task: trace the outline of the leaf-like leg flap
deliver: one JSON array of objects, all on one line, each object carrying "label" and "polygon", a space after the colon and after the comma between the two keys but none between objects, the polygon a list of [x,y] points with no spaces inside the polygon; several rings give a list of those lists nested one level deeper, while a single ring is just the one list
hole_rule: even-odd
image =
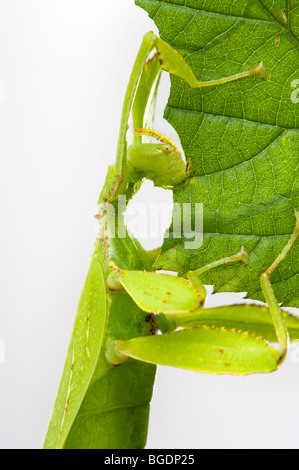
[{"label": "leaf-like leg flap", "polygon": [[[156,318],[157,328],[164,333],[174,331],[178,328],[211,327],[230,329],[234,329],[238,331],[245,331],[257,337],[261,337],[270,342],[277,342],[277,337],[274,326],[270,309],[265,306],[253,305],[245,305],[236,305],[213,308],[202,309],[191,313],[183,314],[159,314]],[[283,317],[288,329],[291,340],[295,340],[299,339],[299,318],[296,317],[286,312],[283,312]]]},{"label": "leaf-like leg flap", "polygon": [[124,271],[120,276],[120,282],[139,307],[146,312],[153,313],[184,313],[198,309],[203,305],[205,298],[200,290],[195,286],[182,278],[170,275],[150,272],[134,271]]},{"label": "leaf-like leg flap", "polygon": [[222,329],[208,328],[203,327],[185,330],[158,336],[136,338],[126,341],[117,341],[116,343],[119,353],[141,361],[167,366],[175,367],[205,373],[220,375],[237,375],[241,376],[258,373],[266,373],[274,371],[278,368],[279,353],[276,349],[268,347],[266,342],[246,334]]},{"label": "leaf-like leg flap", "polygon": [[267,271],[263,273],[260,279],[261,287],[266,300],[269,306],[279,344],[280,344],[280,363],[282,363],[286,356],[289,344],[289,336],[286,323],[274,293],[270,280],[270,276],[277,267],[286,257],[296,240],[299,234],[299,212],[295,211],[296,223],[294,231],[288,242],[284,248]]}]

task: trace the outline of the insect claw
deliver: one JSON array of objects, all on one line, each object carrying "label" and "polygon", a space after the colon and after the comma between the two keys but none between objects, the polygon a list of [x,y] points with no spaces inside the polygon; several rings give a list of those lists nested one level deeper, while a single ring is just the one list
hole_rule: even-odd
[{"label": "insect claw", "polygon": [[243,261],[245,265],[248,265],[249,263],[249,255],[245,250],[244,245],[242,245],[240,252],[241,260]]},{"label": "insect claw", "polygon": [[267,78],[266,73],[266,68],[264,66],[263,62],[261,61],[258,66],[254,68],[248,72],[248,75],[259,75],[264,79],[266,79]]}]

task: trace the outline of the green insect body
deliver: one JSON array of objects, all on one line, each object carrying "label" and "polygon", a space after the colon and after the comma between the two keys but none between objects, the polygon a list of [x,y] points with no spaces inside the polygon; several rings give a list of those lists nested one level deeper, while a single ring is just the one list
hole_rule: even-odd
[{"label": "green insect body", "polygon": [[[117,235],[124,218],[125,207],[119,208],[118,196],[125,196],[125,206],[138,190],[144,177],[152,180],[158,187],[172,187],[183,182],[191,174],[191,164],[186,169],[186,164],[176,147],[168,138],[143,127],[145,114],[152,87],[159,82],[160,67],[184,80],[193,88],[216,85],[256,74],[266,78],[262,64],[252,70],[230,77],[210,82],[199,82],[182,57],[166,43],[149,32],[143,41],[132,72],[124,102],[115,164],[110,167],[99,201],[99,234],[80,302],[63,374],[45,442],[45,449],[121,449],[144,448],[146,441],[149,412],[157,364],[179,367],[206,373],[243,375],[275,371],[285,358],[288,345],[288,325],[293,339],[299,339],[299,321],[287,313],[282,314],[272,290],[270,276],[281,261],[286,258],[299,233],[299,216],[297,212],[294,233],[285,247],[269,269],[261,276],[261,285],[269,308],[253,306],[238,306],[204,310],[206,292],[199,276],[206,271],[227,263],[248,263],[248,257],[243,247],[238,254],[217,261],[187,274],[187,279],[154,272],[153,266],[157,252],[147,253],[128,232],[124,238]],[[132,111],[135,133],[132,145],[127,147],[128,122]],[[159,144],[142,143],[143,136],[151,136],[161,140]],[[117,236],[111,236],[111,207],[115,215],[114,226]],[[270,346],[260,336],[266,340],[279,343],[279,349]],[[146,61],[154,47],[158,51],[151,60]],[[155,110],[156,87],[151,108]]]}]

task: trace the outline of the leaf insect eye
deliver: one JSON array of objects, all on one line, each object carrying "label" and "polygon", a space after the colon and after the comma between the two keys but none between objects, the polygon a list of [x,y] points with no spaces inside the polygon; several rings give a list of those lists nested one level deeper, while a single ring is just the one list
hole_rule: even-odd
[{"label": "leaf insect eye", "polygon": [[165,145],[163,145],[162,148],[163,152],[166,153],[170,153],[174,152],[174,148],[167,144]]}]

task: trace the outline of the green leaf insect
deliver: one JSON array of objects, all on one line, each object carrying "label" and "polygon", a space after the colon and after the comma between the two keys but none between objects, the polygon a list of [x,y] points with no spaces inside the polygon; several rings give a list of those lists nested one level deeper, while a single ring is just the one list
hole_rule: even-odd
[{"label": "green leaf insect", "polygon": [[[257,80],[265,81],[265,70],[262,63],[250,70],[225,78],[200,83],[180,54],[167,43],[149,32],[144,38],[133,69],[124,100],[115,163],[108,170],[107,178],[98,202],[98,237],[79,305],[65,365],[44,445],[44,449],[142,449],[146,443],[149,414],[157,365],[167,365],[205,373],[242,375],[271,372],[277,369],[286,357],[289,341],[288,327],[292,339],[299,339],[299,320],[280,309],[273,291],[270,278],[281,262],[286,259],[299,234],[299,219],[297,211],[294,218],[294,232],[268,270],[261,276],[260,283],[268,307],[236,306],[214,309],[205,309],[206,290],[200,278],[205,274],[219,268],[240,265],[248,269],[248,255],[242,245],[237,253],[212,262],[197,270],[189,270],[184,277],[155,272],[154,263],[160,251],[147,252],[124,226],[124,216],[127,205],[139,189],[145,178],[164,188],[175,188],[190,180],[192,172],[191,163],[186,163],[176,146],[169,138],[154,131],[145,123],[153,123],[158,86],[162,69],[184,81],[190,89],[218,86],[258,74]],[[128,124],[132,113],[134,133],[132,144],[128,145]],[[142,141],[150,136],[161,142],[154,144]],[[268,346],[267,341],[278,343],[278,348]],[[155,48],[153,57],[147,60]],[[145,121],[147,108],[150,112]]]}]

